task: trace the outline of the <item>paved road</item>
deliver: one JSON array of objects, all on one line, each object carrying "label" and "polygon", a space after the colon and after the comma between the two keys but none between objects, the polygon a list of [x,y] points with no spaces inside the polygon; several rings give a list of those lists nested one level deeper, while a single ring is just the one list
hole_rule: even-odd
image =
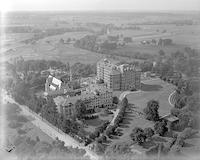
[{"label": "paved road", "polygon": [[112,120],[109,125],[114,125],[114,122],[120,110],[121,109],[116,109],[116,111],[112,111],[114,115],[114,116]]}]

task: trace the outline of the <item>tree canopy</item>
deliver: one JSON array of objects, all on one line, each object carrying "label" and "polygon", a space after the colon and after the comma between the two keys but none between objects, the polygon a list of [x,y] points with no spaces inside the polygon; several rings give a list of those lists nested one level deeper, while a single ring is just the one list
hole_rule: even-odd
[{"label": "tree canopy", "polygon": [[144,108],[143,112],[145,113],[146,119],[150,120],[151,121],[158,121],[159,119],[159,115],[158,111],[159,107],[159,102],[155,100],[150,100],[147,104],[146,108]]}]

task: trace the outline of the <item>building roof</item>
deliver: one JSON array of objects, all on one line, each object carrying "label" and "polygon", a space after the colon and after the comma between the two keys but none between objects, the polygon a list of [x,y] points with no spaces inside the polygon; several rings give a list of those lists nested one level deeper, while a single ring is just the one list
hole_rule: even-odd
[{"label": "building roof", "polygon": [[110,75],[119,75],[120,73],[118,70],[114,69],[112,69],[110,73]]},{"label": "building roof", "polygon": [[57,86],[60,90],[62,82],[62,81],[50,75],[49,75],[46,81],[48,82],[46,83],[49,83],[50,88],[53,90],[55,90]]},{"label": "building roof", "polygon": [[104,84],[91,84],[88,88],[91,92],[98,91],[99,93],[112,92],[110,89],[105,87]]},{"label": "building roof", "polygon": [[173,122],[178,120],[178,118],[170,114],[166,115],[160,118],[163,119],[164,119],[168,121]]},{"label": "building roof", "polygon": [[125,70],[131,69],[135,71],[140,71],[142,70],[138,67],[137,67],[134,65],[127,63],[122,63],[118,60],[116,60],[109,58],[107,59],[106,57],[105,59],[101,59],[98,63],[103,63],[104,65],[104,67],[110,68],[111,72],[111,74],[115,75],[121,73],[119,72],[127,71]]},{"label": "building roof", "polygon": [[75,104],[77,100],[89,100],[89,99],[97,97],[95,94],[91,93],[83,93],[83,94],[71,97],[63,96],[59,96],[55,98],[54,99],[55,104],[58,105],[66,106],[70,104]]}]

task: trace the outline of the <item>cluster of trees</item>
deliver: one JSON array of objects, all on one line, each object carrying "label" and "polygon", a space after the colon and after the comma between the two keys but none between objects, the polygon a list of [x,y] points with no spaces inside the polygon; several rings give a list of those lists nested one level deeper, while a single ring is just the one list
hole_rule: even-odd
[{"label": "cluster of trees", "polygon": [[116,129],[122,121],[125,113],[125,111],[128,106],[128,100],[125,96],[125,99],[124,97],[120,103],[120,109],[117,116],[114,121],[114,125],[109,125],[106,130],[105,132],[108,137],[110,137],[110,135],[114,134]]},{"label": "cluster of trees", "polygon": [[158,44],[160,46],[165,46],[172,45],[172,39],[159,39]]},{"label": "cluster of trees", "polygon": [[147,155],[154,155],[158,153],[159,147],[160,149],[161,154],[165,155],[169,153],[171,153],[175,154],[180,153],[181,149],[185,144],[185,140],[188,138],[189,138],[198,133],[199,132],[195,130],[190,128],[185,128],[184,131],[177,135],[177,133],[171,140],[170,139],[167,143],[163,144],[164,143],[158,144],[148,149],[146,152]]},{"label": "cluster of trees", "polygon": [[125,111],[128,106],[128,100],[125,96],[125,99],[124,97],[120,103],[120,109],[117,116],[116,117],[114,121],[114,126],[117,126],[117,128],[122,121],[125,114]]},{"label": "cluster of trees", "polygon": [[176,137],[176,141],[175,141],[173,146],[171,148],[171,152],[174,153],[179,153],[181,149],[181,147],[183,147],[185,143],[185,140],[189,138],[198,133],[198,131],[194,130],[191,128],[186,128],[182,131],[184,132],[182,132]]},{"label": "cluster of trees", "polygon": [[96,74],[96,64],[84,64],[79,62],[74,64],[73,64],[71,68],[72,72],[72,76],[77,77],[75,76],[83,77],[87,77],[91,75],[92,74]]},{"label": "cluster of trees", "polygon": [[55,126],[59,129],[63,131],[64,133],[69,134],[76,139],[81,142],[87,141],[87,139],[84,133],[83,127],[77,122],[75,120],[74,121],[75,117],[71,119],[67,119],[57,111],[57,107],[52,97],[47,97],[47,102],[43,107],[41,111],[41,116],[49,122]]},{"label": "cluster of trees", "polygon": [[146,128],[143,130],[142,128],[136,127],[132,130],[132,133],[130,135],[131,139],[135,142],[136,142],[140,145],[145,142],[145,141],[150,139],[154,134],[154,130],[153,129],[149,127],[150,128]]},{"label": "cluster of trees", "polygon": [[98,46],[96,44],[97,36],[93,35],[87,35],[85,36],[79,40],[77,40],[74,44],[74,46],[80,48],[92,51],[96,51],[94,52],[98,51]]},{"label": "cluster of trees", "polygon": [[174,72],[173,63],[174,62],[170,59],[166,59],[163,63],[162,61],[159,57],[158,59],[158,62],[156,64],[152,69],[153,72],[159,75],[160,75],[161,78],[168,77],[172,77]]},{"label": "cluster of trees", "polygon": [[[74,46],[80,48],[88,50],[99,53],[112,55],[116,55],[133,58],[137,59],[148,60],[146,59],[151,59],[154,57],[150,54],[146,53],[142,53],[138,52],[134,53],[131,51],[119,52],[114,49],[117,49],[118,44],[115,42],[110,41],[106,40],[105,41],[101,43],[97,43],[97,36],[93,35],[88,35],[78,40],[74,43]],[[124,41],[126,41],[126,43],[132,42],[132,41],[131,37],[124,37]],[[110,38],[113,39],[113,38],[114,37]],[[118,37],[114,38],[115,39]]]},{"label": "cluster of trees", "polygon": [[158,74],[163,78],[161,79],[166,79],[166,80],[170,79],[173,75],[174,70],[177,72],[187,75],[189,77],[194,76],[194,77],[198,75],[199,62],[198,57],[198,51],[189,47],[187,47],[183,50],[185,51],[177,51],[170,54],[172,55],[166,55],[166,53],[162,50],[160,50],[157,57],[157,61],[156,65],[151,70]]},{"label": "cluster of trees", "polygon": [[75,104],[75,117],[79,119],[83,119],[84,118],[84,114],[86,114],[86,108],[85,103],[81,100],[77,100]]},{"label": "cluster of trees", "polygon": [[199,83],[196,83],[196,82],[193,84],[192,80],[180,80],[177,86],[177,87],[174,98],[175,104],[173,108],[171,110],[171,114],[179,118],[179,120],[177,124],[174,124],[173,128],[176,130],[183,130],[187,127],[198,128],[199,126],[199,122],[198,124],[199,118],[199,114],[198,116],[199,110],[199,89],[196,89],[199,87]]},{"label": "cluster of trees", "polygon": [[[105,121],[107,122],[102,123],[102,125],[98,126],[93,133],[92,132],[89,136],[90,139],[94,140],[100,136],[100,134],[102,134],[109,124],[109,121]],[[99,141],[104,140],[105,140],[106,139],[101,137]],[[102,135],[103,137],[105,136],[103,135]],[[104,142],[106,141],[102,141]]]},{"label": "cluster of trees", "polygon": [[190,77],[191,76],[196,76],[198,75],[199,61],[198,55],[198,51],[195,50],[188,47],[186,47],[184,51],[185,52],[178,51],[174,53],[171,54],[171,59],[173,60],[175,67],[176,70],[180,72],[185,74]]},{"label": "cluster of trees", "polygon": [[50,36],[58,35],[63,34],[67,32],[85,31],[90,31],[89,29],[82,27],[75,27],[77,28],[71,27],[73,28],[49,28],[44,31],[40,29],[36,29],[32,32],[35,33],[33,37],[25,40],[21,42],[28,43],[26,44],[31,43],[32,43],[40,39]]},{"label": "cluster of trees", "polygon": [[145,61],[141,63],[140,62],[140,67],[142,72],[152,71],[153,65],[153,63],[152,62],[147,60],[148,61]]},{"label": "cluster of trees", "polygon": [[68,71],[69,69],[69,64],[65,64],[60,61],[52,60],[24,60],[24,58],[22,57],[18,57],[13,59],[12,58],[10,65],[14,65],[14,69],[15,68],[17,72],[27,73],[29,71],[35,71],[40,72],[40,71],[49,69],[51,66],[51,68],[62,69]]},{"label": "cluster of trees", "polygon": [[154,55],[147,53],[143,53],[136,51],[138,52],[133,52],[133,50],[126,49],[128,50],[123,49],[123,51],[119,49],[120,50],[116,49],[118,50],[114,50],[109,52],[102,53],[105,54],[107,54],[112,55],[125,57],[137,59],[146,60],[152,60],[154,57]]},{"label": "cluster of trees", "polygon": [[97,36],[93,35],[86,35],[85,37],[81,38],[81,39],[76,41],[74,44],[74,46],[80,48],[92,51],[99,53],[106,53],[110,51],[108,50],[113,50],[117,48],[117,43],[115,42],[111,42],[107,40],[106,40],[102,43],[97,43]]},{"label": "cluster of trees", "polygon": [[[43,118],[55,126],[63,131],[63,132],[71,134],[73,136],[78,135],[80,141],[86,140],[84,133],[81,126],[75,121],[71,121],[73,120],[66,119],[59,113],[58,113],[56,104],[54,102],[53,98],[49,96],[45,100],[44,98],[35,96],[34,91],[32,91],[27,83],[20,79],[18,79],[16,83],[12,84],[12,88],[10,89],[10,93],[15,100],[19,103],[23,105],[27,105],[30,109],[36,113],[41,115],[42,119]],[[77,108],[77,112],[79,113],[83,111],[82,106],[84,106],[81,102],[79,103],[78,101]]]},{"label": "cluster of trees", "polygon": [[159,136],[164,136],[164,135],[168,130],[167,124],[164,120],[162,121],[157,121],[154,125],[154,129],[155,133],[161,135]]}]

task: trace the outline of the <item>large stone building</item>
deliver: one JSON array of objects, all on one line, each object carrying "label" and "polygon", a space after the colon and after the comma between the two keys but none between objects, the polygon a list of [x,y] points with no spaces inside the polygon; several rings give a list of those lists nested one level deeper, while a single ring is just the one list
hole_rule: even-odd
[{"label": "large stone building", "polygon": [[94,110],[97,108],[107,107],[112,106],[112,91],[101,85],[97,85],[93,84],[95,85],[91,85],[83,91],[82,91],[81,95],[75,96],[69,97],[71,96],[59,96],[55,98],[54,99],[55,102],[58,108],[58,112],[64,115],[64,117],[68,118],[72,117],[75,111],[75,103],[79,100],[83,101],[86,106],[86,109],[89,110]]},{"label": "large stone building", "polygon": [[121,64],[111,60],[103,59],[104,60],[100,60],[97,64],[97,79],[102,80],[103,80],[106,85],[109,89],[116,90],[124,90],[139,89],[140,87],[140,82],[141,70],[137,68],[133,65],[127,64]]}]

